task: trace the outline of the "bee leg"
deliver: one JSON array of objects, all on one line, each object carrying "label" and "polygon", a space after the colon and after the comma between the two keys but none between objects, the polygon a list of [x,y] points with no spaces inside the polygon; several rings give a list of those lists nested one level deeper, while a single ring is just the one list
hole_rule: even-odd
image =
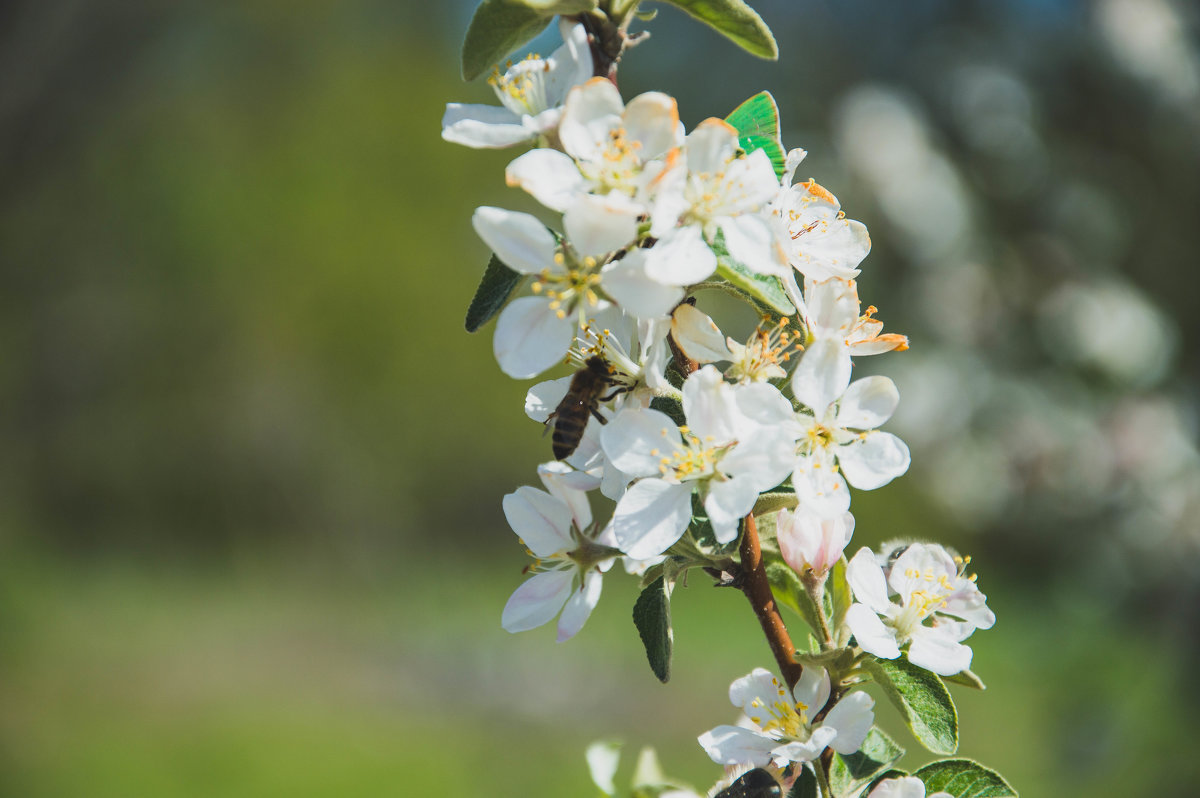
[{"label": "bee leg", "polygon": [[607,419],[600,414],[598,408],[592,408],[590,412],[593,417],[601,424],[607,424]]},{"label": "bee leg", "polygon": [[550,414],[550,415],[543,424],[543,437],[553,429],[554,424],[552,423],[557,415],[557,411]]},{"label": "bee leg", "polygon": [[599,401],[604,402],[609,401],[622,394],[633,390],[627,386],[617,387],[609,396],[601,397]]}]

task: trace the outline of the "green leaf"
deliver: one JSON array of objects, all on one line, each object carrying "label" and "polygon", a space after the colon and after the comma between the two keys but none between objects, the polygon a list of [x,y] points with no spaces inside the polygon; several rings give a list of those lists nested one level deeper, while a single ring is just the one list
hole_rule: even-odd
[{"label": "green leaf", "polygon": [[476,10],[468,28],[462,49],[462,72],[464,80],[472,80],[513,51],[530,41],[546,27],[556,12],[534,7],[519,0],[483,0]]},{"label": "green leaf", "polygon": [[726,121],[738,132],[740,146],[747,154],[761,149],[768,155],[778,177],[782,177],[786,167],[786,156],[780,137],[778,108],[771,94],[765,90],[745,101],[726,117]]},{"label": "green leaf", "polygon": [[645,648],[650,666],[655,675],[661,682],[666,683],[670,677],[670,668],[673,643],[673,634],[670,621],[669,585],[665,577],[660,577],[645,588],[635,603],[633,611],[633,619]]},{"label": "green leaf", "polygon": [[707,24],[752,54],[765,59],[774,60],[778,58],[778,48],[770,29],[757,13],[742,0],[663,0],[681,9],[693,17]]},{"label": "green leaf", "polygon": [[801,771],[789,792],[787,798],[819,798],[819,787],[814,773],[810,767],[802,767]]},{"label": "green leaf", "polygon": [[488,263],[484,274],[478,286],[467,311],[465,323],[467,332],[475,332],[495,316],[503,307],[512,293],[522,280],[523,275],[509,268],[493,254]]},{"label": "green leaf", "polygon": [[914,736],[925,748],[936,754],[953,754],[958,748],[958,722],[956,709],[948,690],[937,675],[911,664],[904,658],[885,660],[868,655],[863,662],[863,666],[879,685],[892,703],[897,707]]},{"label": "green leaf", "polygon": [[[827,578],[826,587],[832,601],[832,611],[830,621],[832,625],[833,634],[836,636],[843,627],[843,622],[847,611],[853,602],[851,591],[846,575],[846,561],[843,556],[831,569]],[[837,644],[844,645],[846,641],[836,640]],[[845,634],[848,640],[848,629]]]},{"label": "green leaf", "polygon": [[732,258],[725,245],[723,235],[719,233],[710,247],[716,256],[718,264],[717,271],[720,276],[749,295],[756,303],[760,303],[785,316],[793,315],[797,311],[784,292],[778,278],[753,272]]},{"label": "green leaf", "polygon": [[872,728],[859,751],[850,755],[836,755],[830,777],[835,794],[849,794],[854,787],[869,780],[903,756],[905,751],[887,735],[877,728]]},{"label": "green leaf", "polygon": [[921,780],[926,786],[927,793],[945,791],[958,798],[1015,798],[1019,794],[997,773],[971,760],[963,759],[948,759],[931,763],[915,771],[913,775]]},{"label": "green leaf", "polygon": [[973,671],[966,669],[955,675],[942,677],[944,682],[956,684],[980,690],[987,690],[986,686],[979,677]]}]

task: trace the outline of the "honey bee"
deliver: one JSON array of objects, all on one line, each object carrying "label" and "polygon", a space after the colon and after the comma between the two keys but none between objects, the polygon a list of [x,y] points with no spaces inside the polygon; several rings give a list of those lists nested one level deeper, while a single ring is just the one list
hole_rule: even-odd
[{"label": "honey bee", "polygon": [[584,364],[572,377],[566,394],[548,419],[547,424],[553,421],[552,448],[556,460],[564,460],[575,451],[581,440],[590,416],[594,416],[600,423],[606,423],[606,419],[599,414],[599,403],[610,399],[629,389],[620,385],[609,396],[601,397],[605,389],[615,384],[608,365],[602,357],[596,355],[587,359]]}]

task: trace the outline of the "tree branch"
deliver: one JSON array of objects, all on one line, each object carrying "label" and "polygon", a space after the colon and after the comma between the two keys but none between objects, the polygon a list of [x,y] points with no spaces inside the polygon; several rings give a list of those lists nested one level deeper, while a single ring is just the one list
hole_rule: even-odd
[{"label": "tree branch", "polygon": [[804,669],[794,658],[795,649],[773,596],[762,560],[760,543],[754,516],[751,512],[745,517],[740,548],[742,575],[741,588],[752,606],[774,655],[782,676],[790,688],[794,688]]}]

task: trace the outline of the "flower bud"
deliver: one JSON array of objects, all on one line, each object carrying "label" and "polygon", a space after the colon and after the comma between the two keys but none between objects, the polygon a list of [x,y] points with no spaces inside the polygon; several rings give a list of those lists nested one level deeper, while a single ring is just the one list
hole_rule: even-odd
[{"label": "flower bud", "polygon": [[854,526],[854,518],[849,512],[830,518],[822,518],[802,505],[793,511],[783,510],[778,513],[776,524],[776,534],[781,553],[784,559],[797,573],[802,574],[810,568],[816,575],[823,575],[838,561],[851,538]]}]

